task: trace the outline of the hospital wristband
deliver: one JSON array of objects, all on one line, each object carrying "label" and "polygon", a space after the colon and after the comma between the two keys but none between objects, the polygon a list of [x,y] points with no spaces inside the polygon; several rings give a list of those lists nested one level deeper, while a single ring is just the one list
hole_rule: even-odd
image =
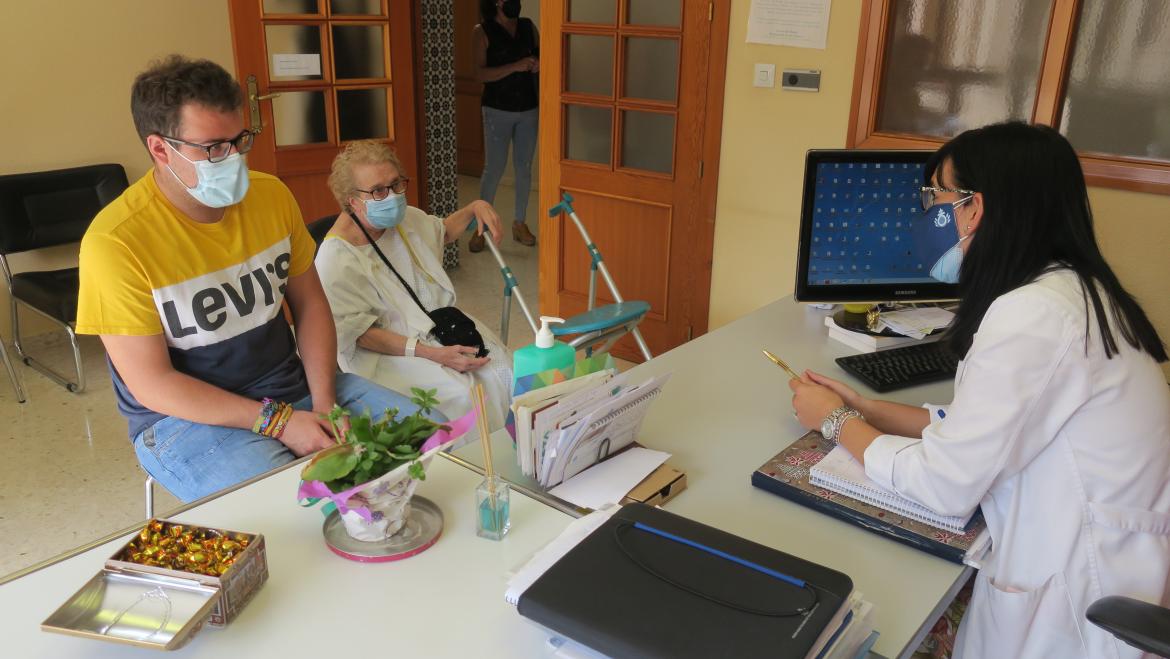
[{"label": "hospital wristband", "polygon": [[405,356],[410,357],[416,356],[416,349],[418,341],[417,337],[409,337],[406,342],[404,352]]}]

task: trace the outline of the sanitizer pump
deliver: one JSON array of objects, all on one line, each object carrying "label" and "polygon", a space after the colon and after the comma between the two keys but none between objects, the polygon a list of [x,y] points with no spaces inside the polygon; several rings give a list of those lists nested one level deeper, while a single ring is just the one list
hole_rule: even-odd
[{"label": "sanitizer pump", "polygon": [[541,326],[536,335],[535,343],[516,350],[514,354],[513,377],[513,389],[518,379],[527,375],[553,369],[569,367],[575,362],[575,350],[565,342],[556,341],[549,326],[550,322],[564,323],[564,319],[545,316],[540,316]]}]

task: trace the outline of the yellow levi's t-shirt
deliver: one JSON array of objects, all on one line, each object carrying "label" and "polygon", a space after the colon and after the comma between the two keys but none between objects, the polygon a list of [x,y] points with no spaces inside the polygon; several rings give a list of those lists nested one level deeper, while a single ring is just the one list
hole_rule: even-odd
[{"label": "yellow levi's t-shirt", "polygon": [[[176,209],[157,187],[153,168],[98,214],[81,242],[77,333],[143,336],[162,334],[176,370],[232,392],[255,399],[266,397],[292,402],[308,395],[307,381],[282,306],[288,278],[302,274],[312,265],[315,248],[294,198],[282,182],[270,175],[249,170],[249,189],[243,201],[227,208],[221,221],[208,224],[195,222]],[[164,416],[140,405],[110,364],[120,410],[128,418],[132,438]]]}]

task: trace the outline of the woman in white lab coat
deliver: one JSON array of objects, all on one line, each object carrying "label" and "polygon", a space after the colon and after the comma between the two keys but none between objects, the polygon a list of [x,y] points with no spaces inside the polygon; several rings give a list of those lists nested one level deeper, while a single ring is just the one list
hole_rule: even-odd
[{"label": "woman in white lab coat", "polygon": [[992,549],[976,579],[973,597],[957,635],[956,656],[969,658],[1132,657],[1140,653],[1085,620],[1086,607],[1101,596],[1120,595],[1170,605],[1170,391],[1158,363],[1167,361],[1164,345],[1139,305],[1123,288],[1096,246],[1084,178],[1074,150],[1060,134],[1047,127],[1010,123],[968,131],[942,147],[928,166],[924,206],[941,205],[955,217],[958,245],[935,271],[958,281],[962,301],[948,339],[962,358],[950,406],[918,408],[864,398],[842,383],[812,372],[790,382],[797,416],[806,427],[819,429],[848,449],[876,482],[941,514],[964,516],[981,507],[992,539]]},{"label": "woman in white lab coat", "polygon": [[503,426],[510,401],[511,356],[496,335],[477,321],[476,325],[488,354],[477,356],[478,345],[442,346],[429,334],[434,324],[427,312],[456,304],[454,287],[441,265],[441,248],[461,235],[473,219],[479,219],[479,232],[486,226],[497,243],[502,235],[498,215],[488,203],[478,200],[441,220],[405,203],[407,181],[400,162],[388,145],[374,141],[350,142],[334,161],[328,184],[343,211],[318,251],[316,263],[337,329],[338,362],[343,371],[360,375],[398,392],[409,393],[411,386],[437,390],[438,410],[453,420],[471,410],[471,389],[476,382],[484,385],[489,425],[493,430]]}]

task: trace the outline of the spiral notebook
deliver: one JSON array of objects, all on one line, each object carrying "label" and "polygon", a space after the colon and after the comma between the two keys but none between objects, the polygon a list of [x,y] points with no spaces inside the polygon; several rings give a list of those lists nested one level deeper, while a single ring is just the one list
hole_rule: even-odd
[{"label": "spiral notebook", "polygon": [[966,527],[958,532],[937,527],[900,513],[893,512],[851,495],[843,494],[811,482],[811,471],[837,447],[817,432],[809,432],[763,464],[750,476],[753,485],[796,503],[837,518],[869,531],[956,563],[965,564],[978,568],[991,542],[981,514],[977,512]]},{"label": "spiral notebook", "polygon": [[972,516],[964,518],[940,515],[920,504],[881,487],[867,476],[863,467],[844,447],[838,446],[809,469],[809,483],[834,491],[926,524],[959,534],[965,533]]},{"label": "spiral notebook", "polygon": [[670,376],[666,374],[632,386],[623,376],[598,386],[581,406],[560,410],[561,418],[543,438],[543,448],[540,452],[540,468],[536,478],[543,487],[553,487],[632,444],[636,439],[649,405],[661,392],[663,386]]}]

